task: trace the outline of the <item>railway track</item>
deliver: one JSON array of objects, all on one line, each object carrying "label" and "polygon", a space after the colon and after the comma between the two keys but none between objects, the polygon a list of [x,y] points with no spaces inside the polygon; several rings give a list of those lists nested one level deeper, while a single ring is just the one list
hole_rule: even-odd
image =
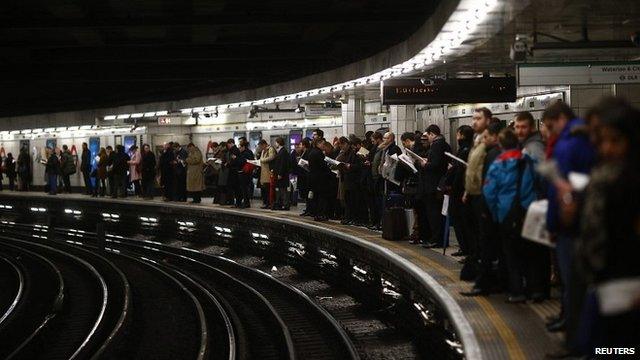
[{"label": "railway track", "polygon": [[[17,247],[16,243],[34,253],[41,253],[60,269],[61,278],[76,285],[64,291],[75,296],[83,286],[86,293],[95,293],[96,288],[90,290],[87,273],[111,273],[110,278],[102,276],[105,286],[120,277],[126,285],[121,294],[129,294],[116,305],[106,302],[103,307],[103,313],[110,309],[119,309],[119,317],[112,316],[111,326],[77,327],[85,335],[84,348],[75,352],[87,356],[101,354],[108,358],[239,359],[358,359],[358,354],[346,333],[328,313],[300,291],[264,273],[221,258],[212,257],[186,250],[121,238],[107,243],[107,252],[99,252],[95,247],[96,238],[88,233],[71,233],[66,229],[52,229],[48,237],[56,240],[32,239],[28,230],[30,225],[15,225],[3,228],[4,238],[0,238],[0,246]],[[39,337],[43,344],[53,340],[53,330],[74,323],[85,323],[91,307],[95,308],[98,301],[89,301],[80,309],[70,312],[65,305],[76,304],[67,298],[55,317],[68,319],[50,323]],[[70,263],[63,260],[70,257],[85,266],[85,275],[73,277]],[[69,340],[46,352],[47,358],[62,358],[53,349],[66,348],[78,342]],[[91,264],[101,264],[89,271]],[[111,327],[111,332],[103,331]]]}]

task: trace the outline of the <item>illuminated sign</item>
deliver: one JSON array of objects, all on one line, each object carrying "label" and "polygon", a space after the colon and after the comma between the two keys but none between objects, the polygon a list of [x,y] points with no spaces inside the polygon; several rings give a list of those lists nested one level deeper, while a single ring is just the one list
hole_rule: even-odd
[{"label": "illuminated sign", "polygon": [[516,82],[514,77],[503,77],[497,78],[485,77],[483,78],[461,79],[437,79],[433,80],[416,78],[394,79],[386,80],[381,83],[381,95],[382,103],[386,105],[431,104],[474,103],[510,102],[516,101]]}]

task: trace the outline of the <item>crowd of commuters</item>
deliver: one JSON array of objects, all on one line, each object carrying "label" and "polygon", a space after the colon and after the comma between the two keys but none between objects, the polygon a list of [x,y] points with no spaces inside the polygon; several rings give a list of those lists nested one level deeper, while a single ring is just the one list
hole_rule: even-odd
[{"label": "crowd of commuters", "polygon": [[[463,296],[480,296],[503,292],[507,303],[540,302],[551,297],[552,279],[560,279],[562,312],[547,324],[548,330],[566,332],[566,348],[555,356],[583,354],[598,346],[627,346],[640,343],[640,269],[636,259],[640,251],[640,112],[619,98],[606,98],[581,120],[565,102],[551,103],[543,113],[539,126],[530,112],[519,112],[508,125],[493,116],[488,108],[474,109],[471,126],[465,124],[457,129],[455,155],[437,125],[429,125],[425,132],[401,133],[399,147],[394,133],[367,132],[363,140],[353,135],[326,140],[321,129],[314,130],[312,138],[302,139],[291,153],[281,137],[271,144],[261,139],[253,152],[246,138],[210,144],[205,155],[192,142],[185,147],[175,142],[166,143],[157,160],[148,144],[126,150],[122,145],[102,147],[93,162],[87,144],[83,144],[79,167],[89,195],[124,197],[130,188],[135,195],[151,200],[159,186],[164,201],[200,202],[205,189],[214,197],[214,203],[242,208],[250,207],[256,184],[260,191],[263,209],[287,210],[300,200],[307,204],[300,216],[310,216],[316,221],[339,220],[341,224],[381,230],[388,208],[402,206],[413,210],[414,226],[406,241],[429,248],[446,246],[447,223],[452,226],[460,250],[453,254],[464,264],[459,277],[474,284]],[[48,149],[43,163],[46,169],[47,193],[57,194],[59,180],[65,193],[71,191],[69,178],[79,165],[65,144],[62,148]],[[551,243],[546,245],[521,238],[521,231],[527,209],[534,201],[548,200],[546,225]],[[20,190],[29,190],[31,158],[25,148],[16,160],[8,153],[1,170],[13,190],[17,177]],[[588,179],[581,187],[573,178]]]}]

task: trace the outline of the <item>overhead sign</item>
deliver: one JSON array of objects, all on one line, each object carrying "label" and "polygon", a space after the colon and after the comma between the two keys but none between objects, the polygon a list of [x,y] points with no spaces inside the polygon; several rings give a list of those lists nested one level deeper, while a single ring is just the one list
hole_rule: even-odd
[{"label": "overhead sign", "polygon": [[640,83],[640,62],[637,61],[633,62],[595,62],[573,63],[554,63],[518,64],[518,86],[562,85],[614,84],[635,83]]},{"label": "overhead sign", "polygon": [[171,117],[158,117],[157,119],[158,125],[171,125],[172,121]]},{"label": "overhead sign", "polygon": [[338,117],[336,116],[341,116],[341,103],[330,104],[333,106],[328,106],[325,104],[305,104],[305,111],[304,116],[308,118],[314,117],[329,116]]},{"label": "overhead sign", "polygon": [[391,79],[381,82],[381,95],[382,103],[386,105],[431,104],[476,103],[511,102],[516,101],[516,82],[514,77],[502,77],[496,78],[489,77],[485,78],[459,79],[444,79],[428,80],[417,78]]}]

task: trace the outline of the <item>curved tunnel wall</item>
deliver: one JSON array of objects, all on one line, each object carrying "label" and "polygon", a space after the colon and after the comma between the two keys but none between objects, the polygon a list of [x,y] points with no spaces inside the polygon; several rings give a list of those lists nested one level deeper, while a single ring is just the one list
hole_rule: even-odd
[{"label": "curved tunnel wall", "polygon": [[[478,341],[468,321],[460,307],[445,289],[429,274],[412,263],[389,250],[373,243],[329,228],[295,221],[271,215],[221,208],[208,208],[178,204],[142,203],[124,200],[105,200],[75,199],[42,195],[20,195],[0,194],[0,212],[29,214],[31,220],[53,224],[68,223],[87,227],[88,231],[104,218],[104,213],[119,214],[117,222],[104,221],[107,231],[134,223],[140,224],[140,218],[164,219],[156,224],[165,233],[178,232],[181,223],[189,222],[193,224],[184,237],[189,241],[210,241],[222,242],[232,248],[239,248],[251,252],[260,252],[294,264],[304,258],[307,263],[322,264],[316,269],[330,276],[341,275],[352,278],[355,266],[366,270],[366,274],[359,273],[364,282],[379,283],[382,278],[395,285],[395,289],[409,302],[422,305],[426,314],[425,324],[440,328],[453,339],[462,343],[465,358],[478,359],[482,357]],[[80,211],[79,215],[70,213],[64,209]],[[34,207],[41,211],[32,211]]]}]

